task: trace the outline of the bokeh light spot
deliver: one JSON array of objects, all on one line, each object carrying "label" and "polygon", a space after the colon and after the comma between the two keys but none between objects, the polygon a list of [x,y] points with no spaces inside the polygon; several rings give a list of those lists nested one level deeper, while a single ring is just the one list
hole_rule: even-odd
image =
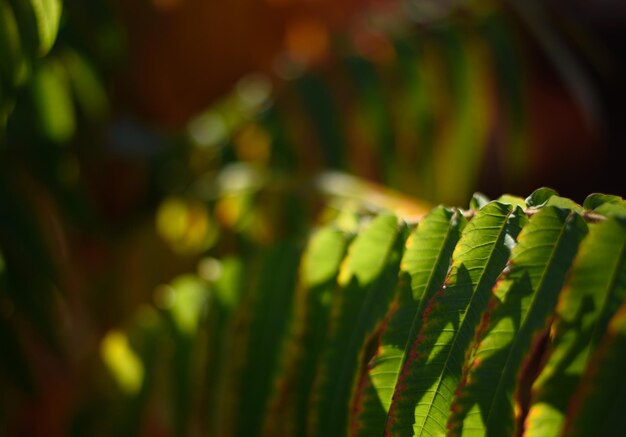
[{"label": "bokeh light spot", "polygon": [[237,84],[235,88],[238,98],[246,111],[253,111],[263,107],[270,99],[272,88],[272,83],[270,79],[266,74],[256,73],[243,77]]},{"label": "bokeh light spot", "polygon": [[157,229],[162,238],[169,242],[181,239],[184,235],[186,229],[188,218],[188,211],[185,202],[180,199],[175,198],[171,198],[165,200],[161,205],[157,214]]},{"label": "bokeh light spot", "polygon": [[144,366],[137,354],[132,349],[124,332],[116,330],[113,330],[106,334],[101,344],[101,355],[104,362],[122,391],[128,394],[137,394],[141,388],[144,377]]},{"label": "bokeh light spot", "polygon": [[219,232],[217,227],[209,215],[205,206],[200,201],[188,201],[177,198],[169,198],[162,203],[157,213],[156,223],[157,231],[162,238],[168,243],[175,252],[182,254],[197,254],[209,248],[216,242]]},{"label": "bokeh light spot", "polygon": [[221,277],[223,269],[222,268],[222,263],[218,259],[210,257],[203,257],[198,263],[197,270],[199,276],[203,279],[208,281],[213,282],[217,281]]},{"label": "bokeh light spot", "polygon": [[204,113],[191,120],[187,128],[189,134],[195,145],[202,147],[209,147],[217,145],[226,139],[228,132],[226,124],[223,118],[218,114],[210,112],[208,113]]}]

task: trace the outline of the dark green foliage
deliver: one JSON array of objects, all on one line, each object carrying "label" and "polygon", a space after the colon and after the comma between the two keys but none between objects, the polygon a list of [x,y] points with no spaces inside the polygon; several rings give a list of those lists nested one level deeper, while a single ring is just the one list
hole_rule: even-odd
[{"label": "dark green foliage", "polygon": [[[107,384],[102,397],[82,404],[72,426],[74,434],[135,435],[148,432],[148,411],[158,411],[172,434],[253,435],[521,435],[614,435],[624,429],[621,411],[626,406],[623,383],[626,279],[626,204],[617,196],[591,194],[582,206],[544,187],[525,199],[505,195],[492,202],[483,195],[475,194],[468,211],[438,207],[416,224],[406,225],[399,211],[341,215],[313,235],[303,252],[301,237],[309,223],[310,176],[328,168],[352,171],[425,199],[462,200],[473,190],[483,170],[500,172],[509,184],[521,180],[529,168],[527,108],[523,98],[523,63],[507,17],[496,9],[475,16],[476,25],[463,21],[419,28],[419,39],[410,32],[389,35],[390,56],[381,60],[352,48],[341,52],[337,70],[312,70],[282,84],[282,94],[267,98],[259,108],[242,110],[234,96],[205,113],[228,121],[227,131],[213,144],[195,144],[196,139],[180,139],[202,165],[185,175],[183,185],[193,186],[184,196],[202,195],[210,211],[232,212],[232,223],[210,223],[221,236],[211,255],[232,254],[220,260],[210,259],[219,272],[201,279],[193,274],[173,281],[154,308],[141,307],[126,332],[111,330],[102,343],[102,358],[117,385]],[[99,75],[75,45],[62,43],[45,59],[55,40],[61,16],[60,0],[0,0],[0,145],[3,158],[18,149],[39,182],[55,194],[64,185],[58,169],[74,156],[64,148],[80,131],[83,121],[105,120],[110,105]],[[0,377],[26,392],[35,390],[23,345],[24,325],[38,333],[49,347],[56,345],[58,300],[54,264],[26,190],[14,189],[19,177],[10,174],[8,161],[0,166]],[[489,144],[500,135],[504,124],[507,138],[498,147],[498,164],[488,162]],[[368,206],[378,194],[365,189],[356,197]],[[228,191],[227,173],[248,185]],[[252,144],[238,144],[244,132],[254,132]],[[260,149],[264,140],[267,156],[241,152]],[[280,192],[278,201],[266,192]]]},{"label": "dark green foliage", "polygon": [[623,429],[619,412],[625,396],[619,374],[623,365],[623,309],[626,286],[626,203],[616,196],[591,195],[582,207],[543,188],[525,200],[508,195],[492,202],[478,195],[477,210],[463,211],[438,207],[420,220],[407,238],[406,224],[390,212],[375,216],[340,216],[313,235],[299,263],[297,245],[284,242],[253,257],[251,279],[243,282],[229,273],[231,284],[245,284],[243,300],[219,290],[228,289],[223,279],[208,287],[208,300],[219,309],[199,318],[210,325],[216,316],[221,329],[211,332],[224,339],[207,369],[220,369],[212,396],[218,412],[212,411],[209,427],[217,435],[409,435],[522,435],[531,436],[583,435],[599,426],[605,435],[616,435]]}]

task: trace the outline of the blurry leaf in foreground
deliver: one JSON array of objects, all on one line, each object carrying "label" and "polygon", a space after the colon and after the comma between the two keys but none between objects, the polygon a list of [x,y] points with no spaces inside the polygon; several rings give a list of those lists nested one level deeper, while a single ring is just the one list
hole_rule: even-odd
[{"label": "blurry leaf in foreground", "polygon": [[61,16],[62,8],[62,0],[30,0],[31,6],[34,12],[37,24],[39,39],[39,54],[44,55],[50,50],[55,42]]},{"label": "blurry leaf in foreground", "polygon": [[19,31],[14,12],[10,5],[6,0],[0,1],[0,58],[2,62],[0,66],[0,75],[4,74],[4,78],[13,86],[17,86],[25,80],[28,73],[27,65],[23,55]]},{"label": "blurry leaf in foreground", "polygon": [[57,143],[63,143],[71,139],[74,134],[76,127],[75,113],[68,82],[65,72],[59,64],[48,62],[41,66],[34,78],[32,90],[41,134],[46,138]]},{"label": "blurry leaf in foreground", "polygon": [[90,120],[95,121],[103,119],[107,114],[109,110],[109,103],[107,94],[101,81],[93,67],[86,58],[74,51],[68,50],[63,53],[63,60],[74,95],[80,108]]}]

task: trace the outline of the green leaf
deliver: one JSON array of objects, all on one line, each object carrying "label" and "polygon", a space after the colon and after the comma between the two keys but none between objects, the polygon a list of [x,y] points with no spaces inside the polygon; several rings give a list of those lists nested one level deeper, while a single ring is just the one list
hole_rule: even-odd
[{"label": "green leaf", "polygon": [[248,315],[251,319],[248,330],[245,348],[245,365],[239,377],[239,403],[236,409],[235,423],[236,435],[243,436],[252,436],[260,433],[265,411],[270,397],[283,343],[286,338],[287,328],[290,318],[300,253],[300,249],[291,242],[281,242],[263,252],[261,259],[262,263],[259,276],[250,298]]},{"label": "green leaf", "polygon": [[563,436],[567,437],[586,436],[612,436],[623,435],[626,424],[626,379],[623,374],[626,367],[626,303],[624,303],[618,312],[609,323],[608,330],[583,377],[583,384],[578,390],[572,402],[568,415]]},{"label": "green leaf", "polygon": [[387,428],[393,435],[403,436],[408,435],[427,436],[444,435],[454,392],[461,379],[464,359],[477,326],[489,300],[491,290],[508,259],[516,238],[526,218],[519,207],[492,202],[481,209],[465,228],[453,255],[451,268],[442,290],[431,299],[423,313],[422,325],[416,340],[412,346],[409,359],[405,363],[393,397]]},{"label": "green leaf", "polygon": [[105,117],[109,110],[109,99],[101,81],[93,67],[86,58],[82,56],[77,52],[70,50],[65,50],[62,58],[74,96],[80,109],[87,117],[91,121],[100,121]]},{"label": "green leaf", "polygon": [[619,196],[615,196],[595,193],[588,196],[584,202],[583,207],[586,209],[605,216],[616,217],[626,217],[626,201]]},{"label": "green leaf", "polygon": [[46,55],[52,47],[56,38],[59,27],[62,9],[62,0],[9,0],[13,6],[19,27],[22,40],[30,58],[34,58]]},{"label": "green leaf", "polygon": [[417,228],[407,240],[405,252],[401,264],[401,280],[389,321],[383,325],[380,340],[374,356],[362,370],[364,374],[351,409],[357,416],[351,419],[350,435],[364,436],[368,435],[377,436],[383,435],[394,388],[397,382],[401,368],[407,357],[420,325],[423,309],[430,298],[442,285],[448,270],[452,253],[466,221],[460,212],[438,207],[421,220]]},{"label": "green leaf", "polygon": [[567,198],[555,195],[549,198],[545,205],[546,206],[553,206],[565,209],[569,209],[577,212],[582,214],[583,209],[580,205],[573,201]]},{"label": "green leaf", "polygon": [[495,201],[505,204],[507,204],[516,205],[523,209],[527,207],[525,200],[523,198],[506,194],[501,196]]},{"label": "green leaf", "polygon": [[320,229],[311,236],[301,261],[294,316],[294,326],[285,358],[285,363],[280,371],[281,377],[265,421],[263,435],[306,435],[309,397],[325,340],[330,317],[331,304],[333,293],[336,289],[336,279],[349,242],[352,235],[336,228],[336,222]]},{"label": "green leaf", "polygon": [[28,67],[22,51],[22,44],[16,19],[11,5],[5,0],[0,0],[0,82],[5,82],[12,87],[16,87],[23,83],[28,73]]},{"label": "green leaf", "polygon": [[586,233],[586,225],[577,213],[546,206],[531,218],[518,237],[518,243],[513,250],[507,271],[494,288],[490,312],[479,329],[476,346],[472,352],[461,385],[456,394],[448,427],[453,435],[484,436],[514,435],[514,405],[519,370],[538,333],[545,329],[580,241]]},{"label": "green leaf", "polygon": [[568,283],[560,298],[553,330],[554,334],[552,350],[544,367],[533,385],[533,396],[525,427],[527,436],[559,436],[564,423],[567,406],[587,365],[589,358],[607,327],[609,321],[626,297],[626,224],[614,219],[609,219],[604,222],[591,225],[589,234],[582,244],[573,266]]},{"label": "green leaf", "polygon": [[613,195],[609,195],[598,193],[592,193],[584,200],[583,206],[585,209],[594,211],[598,208],[606,204],[623,204],[624,201],[621,197]]},{"label": "green leaf", "polygon": [[232,393],[228,393],[229,374],[232,364],[233,350],[240,346],[235,340],[236,336],[233,327],[234,321],[233,314],[240,302],[244,284],[244,278],[248,276],[243,260],[237,257],[230,256],[221,260],[219,267],[220,273],[212,287],[211,302],[209,306],[208,359],[206,372],[207,378],[207,385],[206,392],[208,396],[206,410],[208,417],[208,435],[223,435],[221,427],[229,409],[230,405],[227,400],[232,398]]},{"label": "green leaf", "polygon": [[32,93],[38,117],[39,127],[43,136],[47,139],[57,143],[67,142],[74,134],[76,127],[75,113],[69,86],[65,72],[60,65],[54,62],[47,62],[38,69],[33,81]]},{"label": "green leaf", "polygon": [[552,189],[543,187],[536,190],[529,196],[525,200],[529,208],[541,208],[547,206],[554,206],[565,209],[570,209],[580,213],[582,212],[582,207],[570,199],[558,196],[558,193]]},{"label": "green leaf", "polygon": [[473,210],[478,210],[489,203],[490,199],[485,195],[481,193],[477,192],[472,195],[472,197],[469,207]]},{"label": "green leaf", "polygon": [[30,2],[36,18],[39,40],[38,54],[41,56],[45,55],[52,47],[56,38],[59,26],[61,16],[62,6],[61,0],[30,0]]},{"label": "green leaf", "polygon": [[391,214],[382,214],[374,219],[365,229],[361,231],[349,248],[338,278],[340,288],[333,303],[331,326],[326,342],[326,346],[316,379],[312,400],[312,435],[323,436],[342,436],[346,434],[349,401],[362,347],[366,339],[387,310],[388,303],[395,289],[401,256],[405,242],[405,225],[399,225],[397,217]]},{"label": "green leaf", "polygon": [[338,278],[339,286],[348,287],[353,283],[361,287],[365,287],[373,283],[387,265],[387,256],[391,255],[399,230],[398,219],[394,214],[386,213],[378,216],[363,230],[359,234],[355,240],[350,246],[348,256],[341,268]]},{"label": "green leaf", "polygon": [[534,191],[531,195],[526,198],[526,204],[530,207],[535,208],[539,208],[543,206],[547,203],[550,198],[559,194],[554,190],[549,188],[543,187]]},{"label": "green leaf", "polygon": [[35,14],[30,0],[7,0],[13,10],[19,31],[21,44],[24,56],[32,61],[35,58],[38,51],[39,39],[37,24]]},{"label": "green leaf", "polygon": [[195,388],[195,376],[193,363],[197,358],[199,349],[196,344],[199,334],[206,326],[200,322],[205,318],[209,301],[210,294],[206,282],[195,276],[187,274],[176,278],[166,288],[168,295],[163,297],[163,303],[167,310],[167,314],[173,342],[173,349],[171,357],[171,364],[172,404],[170,409],[173,419],[173,426],[177,435],[184,435],[187,429],[190,415],[194,413],[191,407]]},{"label": "green leaf", "polygon": [[[340,264],[344,256],[347,242],[347,234],[332,225],[321,229],[312,236],[302,259],[301,276],[303,284],[307,289],[311,289],[328,284],[330,282],[334,282],[339,271]],[[320,300],[325,300],[328,305],[329,296]]]}]

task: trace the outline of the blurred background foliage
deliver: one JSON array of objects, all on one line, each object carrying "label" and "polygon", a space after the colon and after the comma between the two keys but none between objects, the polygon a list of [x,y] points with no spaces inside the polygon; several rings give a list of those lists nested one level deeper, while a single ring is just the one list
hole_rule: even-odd
[{"label": "blurred background foliage", "polygon": [[[97,0],[0,0],[0,431],[10,435],[152,435],[224,433],[229,399],[218,399],[232,384],[220,359],[238,347],[236,331],[246,318],[245,290],[271,273],[272,263],[293,263],[311,225],[334,219],[350,230],[356,215],[389,208],[412,220],[437,203],[465,205],[474,190],[496,197],[503,192],[524,193],[545,184],[578,201],[593,190],[624,195],[624,50],[626,10],[620,2],[489,0],[349,0],[242,0],[223,2],[196,0],[147,0],[132,2]],[[213,336],[211,332],[231,332],[233,336]]]}]

